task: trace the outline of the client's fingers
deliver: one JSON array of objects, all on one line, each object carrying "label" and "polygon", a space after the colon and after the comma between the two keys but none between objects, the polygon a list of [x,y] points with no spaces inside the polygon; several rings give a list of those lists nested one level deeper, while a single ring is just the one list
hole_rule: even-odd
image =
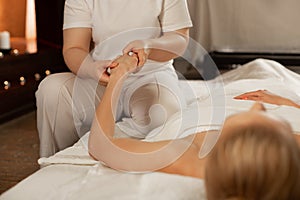
[{"label": "client's fingers", "polygon": [[251,95],[247,94],[243,94],[235,97],[232,98],[239,100],[244,100],[249,99],[247,98]]},{"label": "client's fingers", "polygon": [[114,61],[114,62],[111,63],[108,67],[110,68],[114,68],[118,66],[119,64],[119,63]]},{"label": "client's fingers", "polygon": [[243,100],[251,100],[258,99],[258,98],[263,96],[263,91],[261,90],[257,90],[259,91],[254,91],[245,93],[237,96],[235,97],[234,98],[234,99]]},{"label": "client's fingers", "polygon": [[256,101],[260,101],[263,99],[261,98],[263,97],[259,96],[252,95],[250,96],[245,97],[245,100],[251,100]]}]

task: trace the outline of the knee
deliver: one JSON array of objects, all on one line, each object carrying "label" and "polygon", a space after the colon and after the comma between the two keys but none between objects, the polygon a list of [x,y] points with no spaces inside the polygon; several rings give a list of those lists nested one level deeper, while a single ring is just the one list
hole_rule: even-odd
[{"label": "knee", "polygon": [[58,99],[59,95],[61,95],[63,88],[67,87],[71,87],[70,83],[74,77],[75,75],[71,73],[56,73],[58,74],[53,74],[49,76],[42,80],[38,87],[38,89],[35,94],[37,102],[37,104],[40,102],[52,102]]},{"label": "knee", "polygon": [[168,118],[175,113],[182,110],[185,106],[186,105],[185,102],[182,101],[181,97],[182,96],[171,89],[163,86],[159,86],[159,99],[158,101],[160,105],[164,110],[166,114],[167,118]]},{"label": "knee", "polygon": [[170,89],[161,85],[153,84],[148,84],[137,89],[131,97],[129,104],[130,115],[137,124],[149,127],[152,129],[164,124],[172,115],[179,111],[183,109],[185,105],[181,102],[179,97]]}]

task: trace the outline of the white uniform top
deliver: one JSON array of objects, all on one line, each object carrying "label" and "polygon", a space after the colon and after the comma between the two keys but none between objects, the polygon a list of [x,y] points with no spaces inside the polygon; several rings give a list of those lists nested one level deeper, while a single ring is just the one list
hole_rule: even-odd
[{"label": "white uniform top", "polygon": [[[192,26],[192,24],[188,10],[186,0],[66,0],[64,14],[64,22],[63,29],[66,29],[80,27],[92,28],[92,35],[95,46],[94,51],[92,55],[95,60],[113,59],[117,56],[122,54],[122,49],[130,42],[134,40],[156,38],[160,36],[162,32],[172,31]],[[165,66],[168,67],[172,67],[172,61],[162,63],[158,63],[149,59],[142,69],[137,75],[141,75],[147,72],[160,69]]]}]

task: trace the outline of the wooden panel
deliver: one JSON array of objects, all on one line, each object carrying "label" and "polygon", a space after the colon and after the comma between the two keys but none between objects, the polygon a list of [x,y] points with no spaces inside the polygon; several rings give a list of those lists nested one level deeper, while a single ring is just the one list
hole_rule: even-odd
[{"label": "wooden panel", "polygon": [[[6,56],[2,59],[0,59],[0,81],[1,85],[0,90],[0,123],[8,120],[18,115],[33,109],[35,108],[35,92],[40,82],[46,75],[46,70],[48,70],[52,73],[55,73],[64,71],[68,71],[67,67],[65,66],[61,52],[61,50],[57,49],[46,49],[40,50],[37,54],[33,54],[14,56]],[[20,85],[20,77],[24,77],[26,81],[26,85]],[[4,81],[10,82],[10,87],[7,89],[4,88]],[[41,79],[36,81],[35,74],[39,74],[41,77]]]},{"label": "wooden panel", "polygon": [[26,0],[0,0],[0,31],[4,31],[5,30],[9,31],[12,37],[25,37],[25,24],[26,4]]}]

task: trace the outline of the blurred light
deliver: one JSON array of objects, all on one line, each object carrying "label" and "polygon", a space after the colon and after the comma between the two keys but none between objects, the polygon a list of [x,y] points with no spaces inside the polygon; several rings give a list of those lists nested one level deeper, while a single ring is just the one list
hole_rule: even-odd
[{"label": "blurred light", "polygon": [[27,0],[26,15],[26,32],[27,50],[28,53],[35,53],[37,52],[36,33],[36,18],[35,5],[35,1],[33,0]]},{"label": "blurred light", "polygon": [[34,76],[36,81],[39,81],[41,79],[41,75],[39,73],[35,73]]},{"label": "blurred light", "polygon": [[47,76],[51,74],[51,71],[50,70],[46,70],[45,73]]},{"label": "blurred light", "polygon": [[7,90],[11,87],[11,83],[8,81],[4,81],[4,89]]},{"label": "blurred light", "polygon": [[26,79],[24,77],[20,77],[20,85],[24,86],[26,83]]},{"label": "blurred light", "polygon": [[16,56],[20,55],[19,54],[19,50],[17,49],[13,49],[12,54]]}]

